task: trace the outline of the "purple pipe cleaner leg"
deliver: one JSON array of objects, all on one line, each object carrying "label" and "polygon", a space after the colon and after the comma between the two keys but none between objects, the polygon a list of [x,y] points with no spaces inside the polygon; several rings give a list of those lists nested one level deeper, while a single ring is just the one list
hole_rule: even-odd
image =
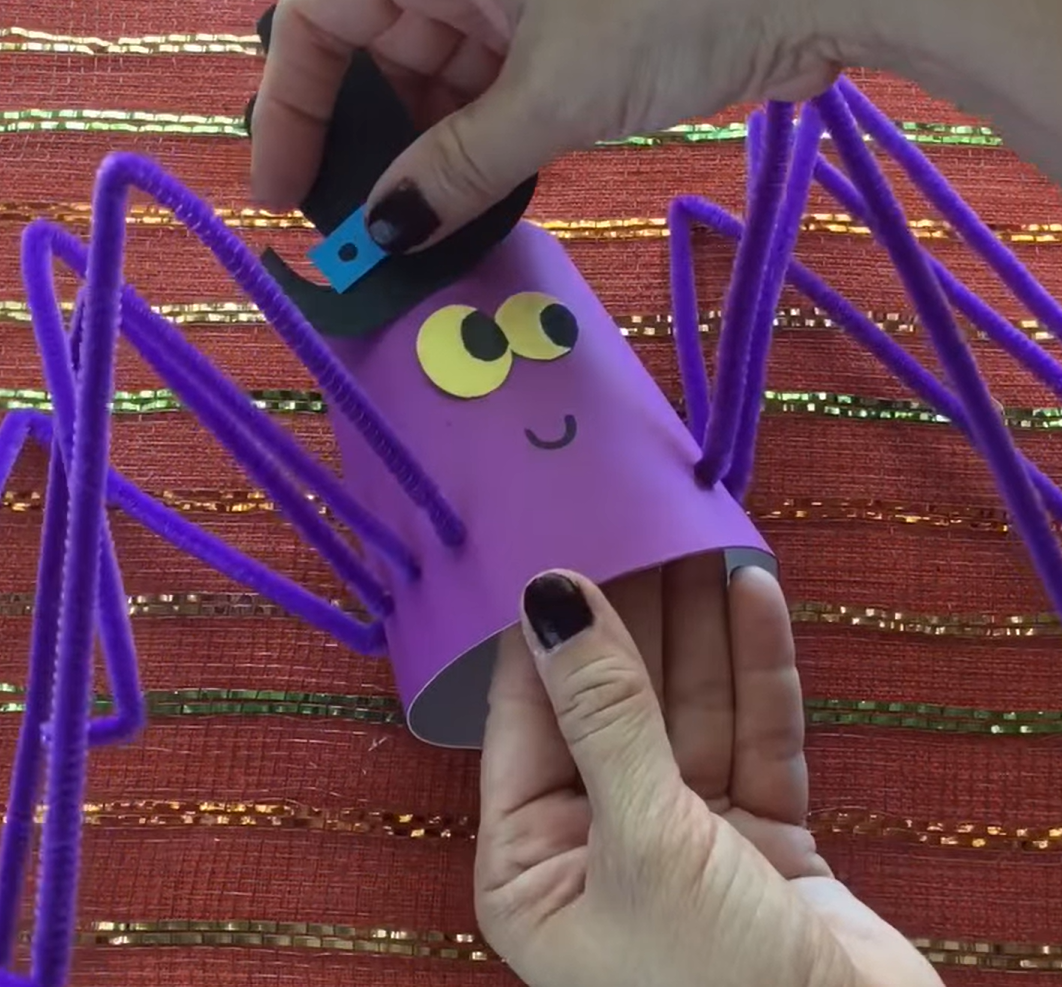
[{"label": "purple pipe cleaner leg", "polygon": [[412,551],[392,530],[363,508],[345,489],[332,471],[304,449],[290,433],[250,401],[234,382],[212,365],[164,318],[151,311],[129,287],[123,293],[123,333],[160,375],[167,381],[172,367],[181,367],[187,383],[177,392],[189,409],[207,400],[217,406],[218,412],[234,418],[243,428],[246,438],[236,442],[232,452],[241,459],[248,442],[256,441],[271,452],[289,473],[317,492],[330,511],[369,547],[373,547],[407,579],[419,578],[420,566]]},{"label": "purple pipe cleaner leg", "polygon": [[0,971],[0,987],[35,987],[34,983],[29,979],[1,970]]},{"label": "purple pipe cleaner leg", "polygon": [[113,697],[115,714],[91,719],[88,729],[89,745],[104,745],[130,741],[145,728],[147,716],[146,702],[140,684],[135,645],[129,617],[128,601],[112,540],[108,534],[103,540],[100,562],[100,597],[97,603],[97,625],[108,679]]},{"label": "purple pipe cleaner leg", "polygon": [[276,603],[280,607],[326,633],[353,650],[368,656],[379,656],[385,652],[386,642],[382,625],[377,621],[367,624],[354,619],[336,607],[259,562],[245,555],[181,517],[176,511],[159,504],[128,480],[112,469],[108,478],[108,497],[110,501],[176,547]]},{"label": "purple pipe cleaner leg", "polygon": [[[0,968],[7,968],[12,962],[20,913],[21,899],[32,843],[34,824],[45,754],[42,730],[50,714],[67,509],[67,493],[61,458],[54,448],[49,464],[44,521],[38,570],[38,597],[34,606],[25,707],[13,765],[0,851]],[[6,416],[0,424],[0,489],[5,489],[10,470],[29,432],[28,414],[15,411]]]},{"label": "purple pipe cleaner leg", "polygon": [[[882,362],[899,380],[939,413],[952,421],[972,443],[972,438],[965,410],[955,396],[867,316],[802,264],[794,259],[789,266],[787,278],[790,283],[854,339]],[[717,205],[703,200],[688,202],[691,216],[694,220],[733,240],[738,240],[743,233],[742,223]],[[1055,519],[1062,524],[1062,491],[1037,467],[1019,454],[1020,461]]]},{"label": "purple pipe cleaner leg", "polygon": [[108,157],[101,170],[114,185],[134,186],[154,197],[159,203],[172,209],[176,217],[212,252],[256,305],[296,356],[307,367],[329,399],[330,405],[354,424],[373,451],[380,457],[408,497],[418,506],[424,509],[443,543],[454,548],[464,544],[466,529],[452,507],[352,378],[244,243],[217,217],[213,210],[151,161],[121,151]]},{"label": "purple pipe cleaner leg", "polygon": [[977,365],[955,321],[939,283],[909,229],[904,214],[889,189],[855,125],[841,96],[833,90],[816,99],[820,113],[857,188],[861,190],[882,240],[929,334],[950,380],[964,406],[975,444],[993,471],[998,486],[1054,606],[1062,613],[1062,554],[1035,488],[1019,462],[1012,438],[977,370]]},{"label": "purple pipe cleaner leg", "polygon": [[[393,610],[393,600],[387,590],[372,574],[314,506],[282,471],[266,450],[254,443],[241,444],[239,427],[210,400],[198,401],[207,391],[196,392],[196,384],[174,363],[167,370],[167,377],[176,390],[189,397],[195,396],[191,405],[211,431],[228,447],[240,446],[242,464],[250,475],[273,495],[284,515],[307,543],[314,547],[343,581],[352,589],[374,616],[387,617]],[[157,357],[156,342],[147,344]]]},{"label": "purple pipe cleaner leg", "polygon": [[910,143],[880,111],[848,80],[841,78],[838,89],[861,127],[898,163],[912,181],[955,229],[966,243],[990,266],[1019,301],[1061,340],[1062,338],[1062,307],[1040,284],[1011,251],[991,231],[975,212],[961,199],[943,176],[917,147]]},{"label": "purple pipe cleaner leg", "polygon": [[[392,601],[382,586],[263,449],[253,442],[241,449],[247,470],[274,495],[283,510],[306,541],[313,545],[345,582],[354,588],[372,612],[387,615]],[[52,249],[58,229],[49,224],[38,221],[28,226],[24,234],[24,266],[26,271],[27,295],[32,295],[31,306],[41,314],[35,317],[35,327],[61,430],[68,420],[72,382],[69,371],[69,356],[58,313],[51,270]],[[206,401],[196,408],[209,426],[230,448],[240,440],[237,426],[211,403]],[[169,368],[168,376],[187,392],[184,376],[175,364]],[[157,347],[158,341],[145,341],[145,349]],[[68,444],[60,431],[61,444],[66,448]]]},{"label": "purple pipe cleaner leg", "polygon": [[698,304],[692,250],[692,230],[684,196],[670,202],[667,219],[670,236],[669,254],[673,333],[686,410],[687,426],[699,447],[704,443],[709,411],[708,382],[700,336]]},{"label": "purple pipe cleaner leg", "polygon": [[[130,512],[183,549],[257,590],[298,616],[336,636],[344,644],[366,654],[379,654],[385,648],[380,625],[365,625],[238,552],[163,508],[128,496],[130,484],[120,488]],[[80,336],[80,320],[75,316],[70,348],[64,337],[50,269],[51,246],[70,237],[50,224],[36,223],[26,230],[27,291],[48,381],[53,397],[63,445],[70,451],[73,433],[67,422],[74,399],[74,383],[70,364],[74,361],[69,351]],[[104,647],[118,716],[93,722],[89,733],[91,742],[106,742],[139,730],[143,720],[143,701],[139,688],[126,598],[112,544],[108,536],[103,547],[103,562],[111,569],[104,589],[111,602],[106,624],[101,622],[100,630],[110,635],[114,648]]]},{"label": "purple pipe cleaner leg", "polygon": [[109,402],[113,393],[113,363],[118,334],[119,303],[125,200],[123,190],[115,191],[103,170],[94,195],[93,234],[84,307],[84,339],[82,349],[82,368],[77,387],[74,444],[68,470],[71,500],[68,516],[67,553],[63,576],[55,686],[51,724],[52,740],[47,775],[46,814],[44,819],[35,934],[32,945],[32,974],[37,987],[62,987],[69,973],[71,944],[74,936],[79,869],[82,805],[85,779],[95,605],[99,595],[99,547],[104,534],[103,515],[110,428]]},{"label": "purple pipe cleaner leg", "polygon": [[[135,489],[131,499],[127,482],[121,489],[128,511],[181,548],[249,586],[363,654],[380,654],[384,651],[383,628],[376,624],[366,626],[288,580],[235,551],[167,509],[152,503]],[[40,346],[61,427],[70,415],[74,397],[73,379],[50,274],[49,247],[66,242],[83,253],[81,246],[64,232],[46,224],[36,224],[26,232],[29,263],[28,290]],[[110,615],[100,629],[111,635],[114,647],[104,647],[119,716],[95,721],[90,726],[90,742],[107,742],[136,731],[143,718],[143,701],[139,690],[125,593],[115,559],[109,577]],[[70,449],[73,434],[66,428],[64,444]],[[113,554],[113,546],[105,546],[104,559]],[[74,320],[74,335],[78,335],[79,320]],[[114,483],[124,483],[119,476]]]},{"label": "purple pipe cleaner leg", "polygon": [[821,120],[811,104],[804,104],[797,127],[787,183],[764,273],[753,328],[744,398],[730,468],[724,478],[725,486],[739,502],[743,501],[750,482],[755,457],[756,441],[775,317],[784,285],[786,271],[795,248],[807,202],[823,130]]},{"label": "purple pipe cleaner leg", "polygon": [[[246,434],[239,445],[228,450],[239,460],[247,442],[255,441],[271,453],[293,477],[299,477],[309,489],[315,490],[334,515],[366,543],[375,547],[409,579],[419,577],[419,566],[413,554],[397,535],[359,505],[342,486],[335,474],[315,457],[311,456],[290,433],[254,404],[234,381],[211,364],[168,320],[155,312],[127,285],[123,290],[121,331],[164,381],[171,365],[179,366],[196,385],[195,394],[216,404],[220,411],[237,420]],[[84,279],[88,255],[80,240],[54,224],[42,223],[48,229],[52,253]],[[178,395],[189,408],[192,403],[178,390]]]},{"label": "purple pipe cleaner leg", "polygon": [[[48,256],[37,236],[28,228],[23,235],[22,265],[28,300],[48,385],[52,391],[57,426],[52,451],[62,459],[65,477],[72,463],[75,428],[75,405],[74,382],[82,335],[81,328],[85,296],[79,294],[71,324],[71,340],[68,344],[52,280]],[[115,715],[91,722],[89,733],[93,743],[107,743],[130,739],[142,730],[146,719],[146,705],[141,690],[124,589],[107,518],[101,515],[101,533],[98,564],[102,569],[101,582],[108,596],[93,603],[100,607],[101,625],[108,678],[115,698]],[[51,606],[53,594],[39,580],[35,599],[38,607],[47,594]]]},{"label": "purple pipe cleaner leg", "polygon": [[793,128],[793,106],[788,103],[777,102],[768,104],[762,165],[755,177],[755,186],[751,197],[747,234],[740,242],[724,309],[723,324],[718,347],[715,398],[712,402],[702,456],[696,467],[696,476],[705,485],[713,485],[728,471],[742,411],[748,363],[761,281],[772,239],[788,166]]},{"label": "purple pipe cleaner leg", "polygon": [[[115,714],[90,720],[88,738],[89,746],[112,744],[131,740],[143,730],[147,719],[146,701],[140,686],[139,672],[126,594],[108,519],[104,513],[100,553],[100,598],[97,602],[97,623],[107,675],[113,697]],[[68,362],[75,381],[78,374],[83,333],[83,319],[85,296],[83,291],[78,294],[71,323],[68,344]],[[58,431],[59,439],[52,442],[52,454],[63,458],[61,445],[72,451],[75,427],[72,421],[59,423]],[[38,586],[38,600],[42,592]]]},{"label": "purple pipe cleaner leg", "polygon": [[[973,292],[942,263],[926,251],[923,251],[949,300],[975,327],[1016,359],[1056,394],[1062,397],[1062,365],[1035,341],[1031,339]],[[845,175],[820,156],[815,169],[816,178],[825,190],[840,202],[847,212],[857,218],[869,223],[868,209],[862,196]]]},{"label": "purple pipe cleaner leg", "polygon": [[[107,501],[171,544],[239,583],[271,600],[283,609],[331,636],[346,646],[364,655],[379,655],[384,653],[386,643],[382,627],[377,621],[367,626],[354,619],[332,604],[235,549],[181,516],[177,511],[160,504],[112,467],[108,472]],[[48,445],[53,430],[48,416],[38,412],[26,412],[32,417],[33,435],[38,442]],[[94,720],[90,731],[90,741],[95,742],[93,730],[102,720]],[[123,597],[121,606],[126,607],[127,599]]]},{"label": "purple pipe cleaner leg", "polygon": [[750,115],[747,122],[746,151],[746,202],[745,206],[746,218],[750,215],[753,205],[756,180],[763,157],[764,135],[766,127],[766,117],[764,109],[760,108],[753,111]]},{"label": "purple pipe cleaner leg", "polygon": [[7,413],[0,419],[0,489],[5,489],[11,473],[21,453],[29,433],[29,412],[24,410],[15,410]]}]

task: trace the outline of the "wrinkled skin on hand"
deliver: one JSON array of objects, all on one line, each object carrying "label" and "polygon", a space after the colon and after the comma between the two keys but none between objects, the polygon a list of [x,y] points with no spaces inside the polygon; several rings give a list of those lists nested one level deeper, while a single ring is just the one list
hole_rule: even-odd
[{"label": "wrinkled skin on hand", "polygon": [[808,802],[802,698],[787,607],[777,582],[761,569],[740,569],[727,589],[722,558],[711,554],[619,581],[604,594],[577,576],[596,618],[592,628],[546,656],[533,633],[512,632],[504,642],[493,686],[481,781],[482,809],[476,868],[477,914],[487,939],[531,987],[687,987],[751,987],[940,987],[936,974],[904,939],[836,883],[804,824]]},{"label": "wrinkled skin on hand", "polygon": [[[257,197],[275,207],[295,205],[308,188],[315,173],[335,94],[352,48],[369,48],[403,96],[421,128],[441,123],[401,157],[383,178],[369,206],[402,178],[413,177],[443,222],[435,238],[466,222],[562,152],[586,146],[599,139],[671,125],[688,116],[713,113],[738,100],[810,97],[825,89],[837,75],[840,44],[825,16],[839,0],[440,0],[280,0],[275,20],[272,44],[254,116],[253,186]],[[858,14],[847,14],[843,22],[859,22]]]},{"label": "wrinkled skin on hand", "polygon": [[669,126],[691,116],[709,116],[736,102],[807,99],[826,89],[842,66],[886,70],[906,77],[973,114],[991,119],[1018,152],[1062,182],[1062,62],[1056,56],[1062,8],[1055,0],[775,0],[280,0],[254,123],[252,188],[257,199],[274,208],[295,206],[312,183],[336,92],[352,48],[369,48],[393,80],[426,133],[382,177],[369,201],[370,209],[402,182],[417,186],[439,221],[426,245],[466,223],[562,153],[638,131]]}]

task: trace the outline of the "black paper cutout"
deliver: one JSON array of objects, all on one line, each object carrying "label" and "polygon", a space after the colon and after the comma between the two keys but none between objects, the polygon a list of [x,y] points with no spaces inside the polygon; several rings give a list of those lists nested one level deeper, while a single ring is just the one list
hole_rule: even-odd
[{"label": "black paper cutout", "polygon": [[[262,255],[263,264],[312,325],[324,335],[346,336],[370,334],[393,322],[428,297],[465,275],[518,224],[532,199],[538,179],[535,175],[475,220],[428,249],[416,253],[389,256],[343,293],[301,277],[270,247]],[[322,235],[327,236],[364,203],[380,176],[403,150],[415,141],[420,134],[400,100],[367,51],[355,52],[339,92],[326,138],[321,168],[312,188],[299,207]],[[256,25],[264,48],[268,51],[275,8],[270,7]]]}]

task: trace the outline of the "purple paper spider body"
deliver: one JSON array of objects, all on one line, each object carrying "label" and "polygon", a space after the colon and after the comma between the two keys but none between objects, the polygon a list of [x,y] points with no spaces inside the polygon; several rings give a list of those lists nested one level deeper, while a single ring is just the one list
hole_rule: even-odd
[{"label": "purple paper spider body", "polygon": [[444,491],[465,524],[467,540],[457,552],[438,539],[411,503],[399,495],[382,462],[366,459],[360,436],[340,414],[333,418],[348,489],[412,548],[423,573],[418,581],[382,576],[395,603],[393,612],[384,618],[389,654],[411,731],[426,740],[450,746],[478,746],[482,739],[488,688],[500,633],[516,625],[521,588],[537,573],[556,566],[578,570],[601,583],[706,551],[739,550],[770,559],[767,546],[722,484],[701,485],[694,476],[700,448],[553,235],[523,222],[464,276],[425,299],[378,334],[330,340],[332,349]]}]

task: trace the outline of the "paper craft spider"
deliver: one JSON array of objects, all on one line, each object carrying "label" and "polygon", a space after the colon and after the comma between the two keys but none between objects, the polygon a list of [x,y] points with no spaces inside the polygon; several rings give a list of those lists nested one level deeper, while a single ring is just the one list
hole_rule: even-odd
[{"label": "paper craft spider", "polygon": [[[49,471],[26,701],[0,850],[0,984],[60,987],[67,979],[75,930],[82,801],[90,747],[133,740],[146,720],[125,594],[105,508],[116,506],[179,547],[362,654],[381,655],[389,647],[388,623],[444,559],[470,557],[482,527],[455,506],[466,494],[435,478],[447,450],[413,452],[377,405],[390,387],[423,388],[467,425],[466,402],[490,401],[512,374],[564,373],[564,357],[613,352],[578,320],[588,302],[565,274],[561,292],[514,299],[505,269],[493,310],[471,305],[454,312],[461,279],[451,279],[397,318],[410,318],[404,377],[376,376],[374,399],[347,369],[352,363],[368,371],[404,338],[398,332],[338,343],[320,336],[322,314],[296,290],[308,319],[211,209],[147,159],[118,153],[103,162],[95,190],[90,244],[43,220],[31,224],[22,240],[25,288],[55,414],[13,410],[0,423],[0,487],[28,439],[50,449]],[[961,429],[992,469],[1013,521],[1057,611],[1062,615],[1062,555],[1051,525],[1062,521],[1062,491],[1016,450],[953,316],[951,305],[1061,396],[1062,366],[920,249],[860,133],[860,127],[897,161],[950,223],[1044,325],[1062,339],[1062,310],[919,153],[847,80],[793,117],[793,106],[773,103],[749,121],[750,191],[746,224],[700,198],[678,198],[669,210],[675,336],[685,396],[686,424],[661,424],[661,444],[678,443],[658,464],[684,463],[685,487],[674,499],[725,512],[742,497],[749,481],[774,314],[786,279],[879,359],[918,396]],[[317,380],[338,425],[374,453],[361,459],[373,486],[391,485],[370,508],[357,478],[343,481],[314,458],[122,281],[126,194],[135,186],[168,208],[208,247]],[[369,614],[364,621],[236,551],[148,496],[109,465],[108,450],[115,346],[120,331],[276,503],[303,538],[318,550]],[[947,371],[943,385],[855,307],[792,257],[811,181],[818,180],[884,244]],[[739,243],[725,310],[712,400],[702,360],[690,245],[691,225],[704,224]],[[538,456],[543,469],[579,470],[576,453],[591,442],[599,418],[561,404],[564,448],[550,449],[554,432],[527,417],[521,456]],[[20,902],[29,859],[35,808],[42,797],[46,810],[41,841],[36,916],[28,977],[12,970]],[[113,716],[90,718],[91,659],[98,633],[114,700]],[[69,327],[63,325],[51,270],[57,259],[84,279]],[[307,498],[309,491],[361,542],[363,557]],[[818,155],[825,126],[849,174],[845,176]],[[478,263],[505,266],[506,240]],[[402,502],[405,511],[385,517],[384,503]],[[520,227],[513,242],[546,234]],[[553,274],[537,270],[526,280],[533,285]],[[597,535],[625,538],[623,529]],[[745,532],[743,546],[759,544]]]}]

